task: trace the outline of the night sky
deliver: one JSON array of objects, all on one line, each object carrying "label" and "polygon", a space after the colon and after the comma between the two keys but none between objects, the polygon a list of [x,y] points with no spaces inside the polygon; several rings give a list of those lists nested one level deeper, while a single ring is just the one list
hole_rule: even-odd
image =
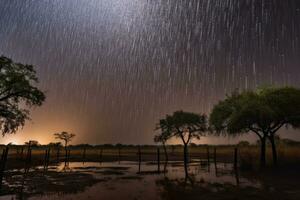
[{"label": "night sky", "polygon": [[[213,105],[236,88],[244,89],[271,84],[300,86],[300,0],[294,0],[0,0],[0,54],[10,57],[15,61],[35,65],[40,79],[40,87],[46,91],[47,100],[43,106],[32,111],[32,122],[28,122],[25,128],[12,137],[2,138],[0,143],[11,142],[22,143],[26,140],[35,139],[44,144],[54,140],[52,133],[65,130],[78,134],[73,143],[152,143],[155,125],[158,120],[166,114],[181,109],[198,113],[209,113]],[[209,138],[201,138],[201,143],[231,143],[243,138]],[[283,131],[281,136],[300,139],[300,132]]]}]

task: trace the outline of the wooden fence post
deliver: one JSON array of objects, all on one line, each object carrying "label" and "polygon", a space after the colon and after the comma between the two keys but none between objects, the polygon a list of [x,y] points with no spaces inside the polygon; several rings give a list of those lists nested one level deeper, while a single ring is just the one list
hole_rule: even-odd
[{"label": "wooden fence post", "polygon": [[118,159],[120,165],[121,157],[121,147],[118,147]]},{"label": "wooden fence post", "polygon": [[48,150],[47,162],[47,166],[48,166],[50,161],[51,155],[51,149],[49,145]]},{"label": "wooden fence post", "polygon": [[24,146],[22,146],[21,150],[20,159],[23,160]]},{"label": "wooden fence post", "polygon": [[214,161],[216,164],[217,160],[217,151],[215,146],[214,148]]},{"label": "wooden fence post", "polygon": [[3,176],[4,173],[7,160],[9,147],[7,145],[6,148],[3,150],[1,158],[0,174],[0,189],[2,188],[2,184]]},{"label": "wooden fence post", "polygon": [[157,151],[157,161],[158,173],[160,173],[160,150],[158,146]]},{"label": "wooden fence post", "polygon": [[138,170],[140,174],[141,171],[141,149],[139,145],[138,148],[138,159],[139,165],[139,169]]},{"label": "wooden fence post", "polygon": [[215,169],[216,177],[218,173],[217,166],[217,150],[215,146],[214,149],[214,161]]},{"label": "wooden fence post", "polygon": [[209,147],[208,145],[206,150],[207,152],[207,162],[209,166],[210,163],[210,156]]},{"label": "wooden fence post", "polygon": [[68,152],[68,161],[69,163],[71,153],[71,149],[69,149]]},{"label": "wooden fence post", "polygon": [[237,170],[238,164],[237,166],[238,158],[238,149],[239,148],[235,147],[234,152],[234,170]]},{"label": "wooden fence post", "polygon": [[171,145],[172,151],[172,155],[175,155],[175,146],[173,145]]},{"label": "wooden fence post", "polygon": [[27,151],[26,162],[29,166],[31,162],[31,144],[30,140],[28,146]]},{"label": "wooden fence post", "polygon": [[239,178],[238,165],[238,149],[236,146],[234,149],[234,169],[236,181],[237,186],[239,186],[240,182]]},{"label": "wooden fence post", "polygon": [[86,156],[86,147],[84,147],[83,152],[83,162],[85,162]]},{"label": "wooden fence post", "polygon": [[99,161],[102,162],[103,156],[102,157],[103,151],[102,147],[100,150],[99,157]]},{"label": "wooden fence post", "polygon": [[44,169],[45,169],[47,164],[45,163],[47,163],[48,149],[45,150],[44,163]]},{"label": "wooden fence post", "polygon": [[50,145],[47,150],[46,148],[45,154],[44,163],[44,169],[47,169],[49,164],[50,158]]},{"label": "wooden fence post", "polygon": [[59,162],[60,152],[60,147],[58,147],[57,152],[57,156],[56,154],[57,160],[57,162]]}]

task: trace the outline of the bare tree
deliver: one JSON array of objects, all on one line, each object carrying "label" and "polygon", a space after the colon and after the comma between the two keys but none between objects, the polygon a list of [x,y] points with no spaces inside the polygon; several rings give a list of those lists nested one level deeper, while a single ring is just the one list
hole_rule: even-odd
[{"label": "bare tree", "polygon": [[58,139],[64,141],[65,156],[67,159],[67,148],[68,144],[75,136],[75,134],[66,132],[67,131],[64,131],[60,133],[54,133],[55,139]]}]

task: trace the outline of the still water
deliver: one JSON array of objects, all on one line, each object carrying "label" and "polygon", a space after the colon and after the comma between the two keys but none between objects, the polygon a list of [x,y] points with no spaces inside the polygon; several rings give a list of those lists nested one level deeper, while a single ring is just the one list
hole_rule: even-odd
[{"label": "still water", "polygon": [[204,188],[208,188],[213,192],[217,192],[220,185],[229,185],[233,187],[244,188],[260,188],[261,184],[259,181],[240,177],[239,174],[234,172],[232,164],[224,163],[212,164],[202,163],[198,161],[190,163],[189,168],[189,177],[185,176],[184,168],[182,162],[169,162],[166,166],[163,162],[159,167],[155,162],[145,162],[140,165],[135,162],[122,161],[124,162],[107,162],[103,163],[89,162],[85,163],[79,162],[70,162],[66,167],[64,162],[47,168],[41,167],[43,166],[32,168],[26,173],[22,170],[12,170],[8,171],[3,185],[7,187],[11,194],[3,195],[0,199],[42,199],[46,200],[55,199],[65,199],[69,200],[74,199],[147,199],[167,199],[166,193],[168,189],[175,189],[169,184],[174,184],[184,190],[189,187],[193,188],[200,185]]}]

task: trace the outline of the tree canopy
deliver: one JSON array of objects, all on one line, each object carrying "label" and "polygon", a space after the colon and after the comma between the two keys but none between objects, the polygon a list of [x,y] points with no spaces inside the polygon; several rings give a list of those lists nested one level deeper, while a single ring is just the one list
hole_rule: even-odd
[{"label": "tree canopy", "polygon": [[11,59],[1,56],[0,59],[0,130],[3,136],[6,134],[15,133],[18,129],[21,125],[21,127],[25,125],[25,121],[29,119],[29,110],[25,107],[41,106],[45,99],[44,93],[38,89],[35,85],[39,82],[35,71],[33,65],[25,65],[18,63],[13,62]]},{"label": "tree canopy", "polygon": [[210,127],[217,132],[235,136],[235,135],[247,133],[251,131],[255,133],[260,138],[261,146],[261,160],[262,166],[265,165],[265,151],[266,139],[270,140],[272,146],[273,160],[275,165],[277,161],[277,154],[275,144],[275,133],[283,126],[296,128],[300,128],[300,90],[292,87],[283,87],[279,88],[265,88],[254,91],[234,92],[231,96],[227,96],[225,100],[221,101],[214,107],[210,116]]},{"label": "tree canopy", "polygon": [[66,132],[67,131],[64,131],[60,133],[54,133],[55,139],[63,140],[65,142],[65,146],[67,146],[67,145],[75,136],[75,134]]},{"label": "tree canopy", "polygon": [[204,115],[200,115],[193,113],[181,111],[177,111],[170,115],[166,115],[166,118],[161,120],[159,126],[163,133],[164,137],[172,137],[174,136],[178,138],[181,138],[184,144],[188,144],[193,138],[200,139],[200,137],[207,129],[206,116]]},{"label": "tree canopy", "polygon": [[300,90],[292,87],[283,87],[281,88],[266,88],[255,91],[247,91],[240,93],[235,92],[224,100],[219,102],[214,108],[210,116],[210,124],[213,129],[220,133],[221,132],[232,135],[246,133],[253,130],[260,138],[263,135],[260,133],[274,133],[284,125],[290,125],[295,128],[300,127]]}]

